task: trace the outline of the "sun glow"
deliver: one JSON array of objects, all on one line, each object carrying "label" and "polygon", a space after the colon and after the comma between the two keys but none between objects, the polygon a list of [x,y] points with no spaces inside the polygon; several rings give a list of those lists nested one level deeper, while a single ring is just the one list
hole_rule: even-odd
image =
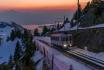
[{"label": "sun glow", "polygon": [[[10,8],[13,9],[11,8],[16,9],[37,9],[48,8],[46,9],[53,8],[51,9],[58,8],[62,9],[65,8],[74,8],[76,6],[77,0],[3,0],[1,1],[0,2],[0,9],[6,9]],[[90,0],[80,0],[80,3],[83,4],[89,1]]]}]

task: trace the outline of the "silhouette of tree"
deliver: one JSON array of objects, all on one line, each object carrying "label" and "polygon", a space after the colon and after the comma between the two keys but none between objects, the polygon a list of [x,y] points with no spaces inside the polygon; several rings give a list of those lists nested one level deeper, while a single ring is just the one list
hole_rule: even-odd
[{"label": "silhouette of tree", "polygon": [[97,18],[101,17],[103,12],[103,9],[100,7],[96,7],[94,10],[94,15],[93,24],[97,24],[96,23]]},{"label": "silhouette of tree", "polygon": [[8,65],[9,65],[9,69],[12,70],[13,66],[13,59],[12,55],[10,55]]},{"label": "silhouette of tree", "polygon": [[45,26],[44,25],[43,30],[41,35],[45,35],[48,31],[49,33],[49,29]]},{"label": "silhouette of tree", "polygon": [[39,36],[39,32],[37,28],[34,30],[34,36]]},{"label": "silhouette of tree", "polygon": [[87,2],[87,4],[83,10],[82,11],[83,14],[86,14],[88,11],[90,7],[90,2]]},{"label": "silhouette of tree", "polygon": [[16,67],[16,70],[20,70],[19,62],[20,56],[21,58],[22,51],[21,47],[19,43],[19,41],[17,41],[17,42],[14,54],[14,59]]}]

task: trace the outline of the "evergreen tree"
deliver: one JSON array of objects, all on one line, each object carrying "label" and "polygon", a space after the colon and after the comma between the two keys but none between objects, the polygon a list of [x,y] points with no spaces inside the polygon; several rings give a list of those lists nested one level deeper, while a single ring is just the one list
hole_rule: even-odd
[{"label": "evergreen tree", "polygon": [[85,14],[87,13],[90,7],[90,3],[89,1],[83,10],[82,13]]},{"label": "evergreen tree", "polygon": [[34,36],[39,36],[39,32],[37,28],[34,30]]},{"label": "evergreen tree", "polygon": [[19,38],[21,38],[21,31],[17,30],[19,31],[16,31],[16,36]]},{"label": "evergreen tree", "polygon": [[22,36],[22,40],[24,44],[28,43],[30,36],[30,34],[28,30],[24,30],[24,34]]},{"label": "evergreen tree", "polygon": [[12,69],[13,67],[13,60],[12,55],[10,55],[8,65],[9,65],[9,69]]},{"label": "evergreen tree", "polygon": [[45,26],[44,25],[43,30],[41,35],[45,35],[48,31],[49,33],[49,29]]},{"label": "evergreen tree", "polygon": [[60,24],[57,24],[57,29],[60,29]]},{"label": "evergreen tree", "polygon": [[14,61],[18,61],[21,56],[21,51],[22,53],[21,45],[20,47],[19,41],[17,41],[15,50],[14,55]]},{"label": "evergreen tree", "polygon": [[72,20],[74,20],[78,21],[80,18],[82,14],[82,10],[80,4],[74,15]]},{"label": "evergreen tree", "polygon": [[9,67],[9,65],[5,63],[1,63],[3,64],[0,64],[0,70],[10,70]]},{"label": "evergreen tree", "polygon": [[16,45],[15,51],[14,54],[14,59],[16,67],[16,70],[20,70],[20,63],[19,65],[20,61],[19,63],[22,52],[21,45],[20,47],[19,40]]},{"label": "evergreen tree", "polygon": [[96,24],[97,18],[101,17],[103,12],[102,8],[100,7],[96,7],[94,10],[94,15],[93,24]]},{"label": "evergreen tree", "polygon": [[25,69],[29,70],[31,70],[29,69],[34,70],[33,67],[34,69],[34,64],[31,59],[32,55],[33,56],[36,49],[35,44],[30,42],[26,44],[26,49],[24,53],[25,53],[25,54],[22,60],[23,64]]},{"label": "evergreen tree", "polygon": [[13,42],[16,37],[15,31],[13,29],[10,35],[11,42],[12,40]]}]

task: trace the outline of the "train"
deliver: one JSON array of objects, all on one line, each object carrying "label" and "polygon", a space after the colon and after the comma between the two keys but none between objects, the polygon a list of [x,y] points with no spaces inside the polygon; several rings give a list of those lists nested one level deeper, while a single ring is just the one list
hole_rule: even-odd
[{"label": "train", "polygon": [[53,44],[57,46],[61,46],[60,47],[65,49],[70,47],[73,46],[72,39],[72,34],[59,33],[54,33],[52,34],[51,35],[51,44]]}]

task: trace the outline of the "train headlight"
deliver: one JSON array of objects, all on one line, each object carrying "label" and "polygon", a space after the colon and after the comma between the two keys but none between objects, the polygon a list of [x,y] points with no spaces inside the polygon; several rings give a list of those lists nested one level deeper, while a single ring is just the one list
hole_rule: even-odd
[{"label": "train headlight", "polygon": [[67,48],[67,44],[62,45],[65,47],[63,48]]}]

